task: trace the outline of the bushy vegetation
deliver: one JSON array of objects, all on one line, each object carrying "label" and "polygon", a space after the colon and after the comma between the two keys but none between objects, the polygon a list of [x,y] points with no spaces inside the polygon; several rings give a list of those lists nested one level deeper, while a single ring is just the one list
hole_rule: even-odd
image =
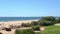
[{"label": "bushy vegetation", "polygon": [[6,31],[11,31],[11,28],[6,28],[5,27]]},{"label": "bushy vegetation", "polygon": [[43,26],[47,26],[55,24],[55,22],[51,21],[40,21],[40,25]]},{"label": "bushy vegetation", "polygon": [[20,25],[10,25],[11,30],[12,29],[19,28],[22,26]]},{"label": "bushy vegetation", "polygon": [[[42,17],[40,20],[36,21],[32,21],[31,24],[27,23],[22,23],[22,26],[25,27],[32,27],[32,29],[20,30],[16,30],[15,33],[16,34],[60,34],[60,26],[52,26],[56,23],[60,23],[60,18],[56,19],[56,18],[52,16],[48,16],[46,17]],[[45,28],[45,30],[43,31],[40,31],[40,29],[40,26],[44,26]],[[35,33],[34,31],[39,31],[39,32]]]},{"label": "bushy vegetation", "polygon": [[36,21],[32,21],[31,24],[33,26],[39,25],[40,24]]},{"label": "bushy vegetation", "polygon": [[45,29],[46,30],[35,33],[34,32],[32,33],[30,31],[26,31],[25,29],[25,33],[23,29],[23,31],[19,30],[17,30],[16,29],[15,34],[27,34],[27,32],[30,32],[30,34],[56,34],[60,34],[60,26],[45,26],[44,25]]},{"label": "bushy vegetation", "polygon": [[31,24],[29,23],[22,23],[21,26],[24,27],[31,27]]},{"label": "bushy vegetation", "polygon": [[16,29],[15,34],[35,34],[34,30],[30,29],[25,29],[27,30],[17,30]]},{"label": "bushy vegetation", "polygon": [[39,31],[40,30],[40,26],[38,25],[34,26],[31,28],[36,31]]},{"label": "bushy vegetation", "polygon": [[15,29],[17,27],[14,25],[10,25],[10,28]]},{"label": "bushy vegetation", "polygon": [[55,24],[56,19],[54,18],[56,17],[48,16],[47,17],[43,17],[39,20],[37,21],[39,22],[41,26],[47,26]]},{"label": "bushy vegetation", "polygon": [[60,18],[56,19],[56,22],[59,23],[60,23]]},{"label": "bushy vegetation", "polygon": [[55,21],[57,19],[55,17],[51,16],[45,16],[47,17],[42,17],[41,20],[51,21]]}]

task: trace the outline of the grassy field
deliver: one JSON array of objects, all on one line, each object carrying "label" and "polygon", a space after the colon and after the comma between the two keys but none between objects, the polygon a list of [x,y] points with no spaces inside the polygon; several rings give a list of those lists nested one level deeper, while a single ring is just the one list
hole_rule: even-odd
[{"label": "grassy field", "polygon": [[45,26],[45,31],[42,32],[41,30],[39,33],[35,33],[37,34],[60,34],[60,26]]}]

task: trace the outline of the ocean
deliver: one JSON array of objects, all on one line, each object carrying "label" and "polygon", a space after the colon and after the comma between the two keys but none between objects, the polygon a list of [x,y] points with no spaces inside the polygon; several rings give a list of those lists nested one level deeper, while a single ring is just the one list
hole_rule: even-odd
[{"label": "ocean", "polygon": [[25,20],[37,20],[42,18],[40,17],[0,17],[0,22],[5,21],[14,21]]}]

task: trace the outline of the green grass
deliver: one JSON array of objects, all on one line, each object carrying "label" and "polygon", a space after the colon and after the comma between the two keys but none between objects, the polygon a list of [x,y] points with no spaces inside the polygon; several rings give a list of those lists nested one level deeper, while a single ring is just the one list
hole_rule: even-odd
[{"label": "green grass", "polygon": [[25,30],[17,30],[16,29],[15,34],[35,34],[34,30],[32,29],[27,29]]},{"label": "green grass", "polygon": [[60,34],[60,26],[45,26],[45,30],[42,32],[41,30],[40,33],[35,33],[38,34]]},{"label": "green grass", "polygon": [[[53,26],[45,26],[45,30],[43,31],[41,31],[35,34],[60,34],[60,26],[56,26],[52,25]],[[34,33],[33,30],[23,30],[19,32],[19,30],[15,32],[17,33],[15,34],[19,33],[20,34],[33,34]]]}]

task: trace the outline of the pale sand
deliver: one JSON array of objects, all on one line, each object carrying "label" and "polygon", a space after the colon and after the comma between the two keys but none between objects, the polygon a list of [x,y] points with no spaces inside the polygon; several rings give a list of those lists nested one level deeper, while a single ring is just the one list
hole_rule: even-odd
[{"label": "pale sand", "polygon": [[[31,23],[33,21],[39,21],[37,20],[24,20],[20,21],[12,21],[4,22],[0,22],[0,29],[3,27],[9,27],[9,25],[21,25],[23,23]],[[14,34],[15,32],[14,28],[13,30],[9,32],[2,30],[0,32],[2,32],[4,34]],[[2,27],[1,28],[1,26],[2,26]]]},{"label": "pale sand", "polygon": [[53,24],[56,26],[60,26],[60,23],[56,23],[58,24]]},{"label": "pale sand", "polygon": [[15,29],[12,29],[12,31],[8,31],[2,30],[0,32],[3,34],[15,34]]},{"label": "pale sand", "polygon": [[23,23],[31,23],[33,21],[38,21],[36,20],[22,20],[20,21],[12,21],[4,22],[0,22],[0,24],[3,24],[1,25],[0,26],[8,27],[10,25],[21,25]]}]

